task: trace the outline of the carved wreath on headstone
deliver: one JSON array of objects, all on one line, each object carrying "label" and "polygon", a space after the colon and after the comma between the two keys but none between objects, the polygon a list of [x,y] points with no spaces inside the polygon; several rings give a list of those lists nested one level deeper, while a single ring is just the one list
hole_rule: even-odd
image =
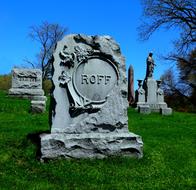
[{"label": "carved wreath on headstone", "polygon": [[99,110],[103,105],[105,103],[110,92],[117,82],[119,76],[117,68],[117,64],[113,61],[111,57],[103,53],[98,50],[88,49],[84,49],[78,46],[74,46],[74,51],[70,53],[66,51],[67,47],[65,46],[63,50],[58,54],[61,60],[60,64],[62,67],[62,72],[59,78],[59,83],[60,87],[67,89],[70,105],[70,115],[74,117],[75,116],[85,112],[95,112]]}]

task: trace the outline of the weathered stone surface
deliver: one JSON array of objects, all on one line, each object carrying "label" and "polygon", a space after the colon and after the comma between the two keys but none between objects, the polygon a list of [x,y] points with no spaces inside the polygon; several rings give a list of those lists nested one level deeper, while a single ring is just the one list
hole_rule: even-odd
[{"label": "weathered stone surface", "polygon": [[44,91],[42,89],[42,71],[39,69],[22,69],[14,68],[12,71],[12,87],[13,88],[9,89],[9,95],[23,98],[30,98],[33,96],[42,96],[44,95]]},{"label": "weathered stone surface", "polygon": [[69,35],[59,42],[53,55],[54,60],[53,65],[54,70],[52,79],[54,86],[52,105],[53,105],[51,119],[52,119],[51,134],[46,134],[41,136],[41,147],[42,159],[49,158],[54,158],[59,156],[79,158],[101,158],[113,155],[121,155],[142,157],[142,142],[140,137],[128,131],[128,124],[127,109],[128,105],[127,96],[127,84],[124,59],[121,54],[119,47],[111,37],[107,36],[96,36],[74,35]]},{"label": "weathered stone surface", "polygon": [[[115,133],[99,133],[95,133],[77,134],[69,134],[69,135],[61,133],[62,134],[55,134],[45,135],[41,136],[42,140],[42,145],[41,149],[42,155],[42,159],[49,158],[54,158],[62,156],[66,158],[102,158],[110,156],[121,156],[138,157],[138,158],[142,157],[141,147],[143,143],[140,137],[132,133],[119,133],[121,134]],[[137,143],[135,142],[137,138]]]},{"label": "weathered stone surface", "polygon": [[39,69],[22,69],[14,68],[12,71],[12,88],[32,89],[42,89],[42,71]]},{"label": "weathered stone surface", "polygon": [[34,113],[41,113],[45,112],[46,106],[46,102],[44,101],[38,101],[32,100],[31,103],[31,112]]}]

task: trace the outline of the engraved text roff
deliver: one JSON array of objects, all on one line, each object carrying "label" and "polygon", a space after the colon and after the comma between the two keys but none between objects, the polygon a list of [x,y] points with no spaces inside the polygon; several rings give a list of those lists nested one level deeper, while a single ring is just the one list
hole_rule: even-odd
[{"label": "engraved text roff", "polygon": [[96,102],[104,101],[104,100],[113,88],[116,83],[118,79],[118,74],[114,64],[109,60],[101,57],[92,57],[85,62],[81,62],[77,67],[74,74],[73,81],[75,89],[79,95],[88,99],[91,101]]}]

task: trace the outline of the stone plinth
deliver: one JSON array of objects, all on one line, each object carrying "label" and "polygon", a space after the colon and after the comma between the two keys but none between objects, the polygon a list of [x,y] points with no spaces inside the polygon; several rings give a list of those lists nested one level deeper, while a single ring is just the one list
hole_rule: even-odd
[{"label": "stone plinth", "polygon": [[[148,114],[152,112],[156,112],[166,115],[172,114],[172,109],[167,107],[167,105],[164,101],[164,93],[162,89],[160,87],[161,81],[159,80],[155,80],[152,78],[148,78],[144,80],[143,85],[142,84],[142,80],[138,80],[138,85],[139,87],[137,91],[136,92],[136,96],[137,104],[136,102],[138,112]],[[164,111],[161,111],[162,110]]]},{"label": "stone plinth", "polygon": [[157,85],[156,80],[152,79],[153,78],[148,78],[146,82],[147,84],[147,91],[146,95],[147,99],[147,104],[152,104],[150,105],[155,104],[157,103]]},{"label": "stone plinth", "polygon": [[121,54],[118,44],[109,36],[96,36],[74,35],[69,35],[57,43],[56,49],[53,55],[54,60],[53,65],[53,78],[54,90],[52,95],[51,126],[51,134],[41,134],[41,159],[55,158],[60,156],[66,158],[102,158],[117,155],[142,157],[142,150],[143,144],[140,137],[128,131],[128,124],[127,109],[128,105],[127,96],[127,84],[124,59]]}]

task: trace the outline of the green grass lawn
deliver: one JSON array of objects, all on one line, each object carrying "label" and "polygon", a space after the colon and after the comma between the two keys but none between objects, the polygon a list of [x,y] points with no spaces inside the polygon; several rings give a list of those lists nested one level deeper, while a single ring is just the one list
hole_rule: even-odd
[{"label": "green grass lawn", "polygon": [[9,190],[16,189],[24,190],[33,189],[53,190],[60,189],[106,189],[110,190],[121,189],[146,189],[185,190],[196,189],[196,115],[192,114],[175,112],[172,116],[162,116],[158,114],[144,115],[139,114],[132,109],[128,109],[129,123],[129,127],[132,132],[142,136],[144,144],[144,157],[138,160],[133,158],[112,157],[107,159],[99,160],[75,160],[55,160],[44,163],[39,162],[36,158],[37,147],[33,142],[34,134],[44,131],[49,130],[48,119],[48,112],[40,115],[33,115],[29,113],[30,102],[27,100],[21,100],[13,98],[8,98],[5,93],[0,92],[0,190],[9,189]]}]

